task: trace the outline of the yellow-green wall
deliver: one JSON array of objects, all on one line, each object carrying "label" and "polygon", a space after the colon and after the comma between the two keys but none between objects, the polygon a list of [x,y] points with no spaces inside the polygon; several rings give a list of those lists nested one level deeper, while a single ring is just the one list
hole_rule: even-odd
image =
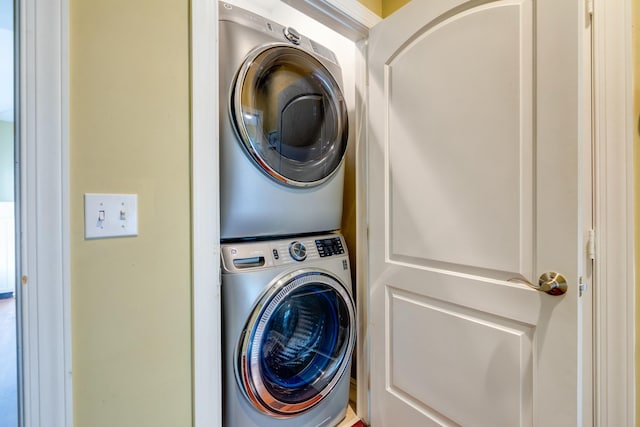
[{"label": "yellow-green wall", "polygon": [[[634,181],[635,201],[635,242],[636,248],[640,248],[640,0],[633,0],[632,4],[633,28],[632,32],[633,36],[632,48],[633,50],[634,71],[633,75],[634,85],[634,162],[635,177]],[[640,390],[640,275],[636,272],[636,390]],[[640,273],[640,250],[635,250],[635,271]],[[636,408],[640,408],[640,393],[636,393]],[[636,425],[640,427],[640,416],[636,416]]]},{"label": "yellow-green wall", "polygon": [[[74,423],[75,427],[170,427],[191,426],[191,357],[190,149],[189,54],[189,0],[70,0],[70,93],[71,281]],[[85,192],[137,193],[139,198],[139,237],[84,241],[83,236],[83,196]]]},{"label": "yellow-green wall", "polygon": [[409,2],[409,0],[382,0],[382,17],[387,17],[398,9],[403,6]]},{"label": "yellow-green wall", "polygon": [[410,1],[408,0],[357,0],[378,15],[382,17],[386,17]]}]

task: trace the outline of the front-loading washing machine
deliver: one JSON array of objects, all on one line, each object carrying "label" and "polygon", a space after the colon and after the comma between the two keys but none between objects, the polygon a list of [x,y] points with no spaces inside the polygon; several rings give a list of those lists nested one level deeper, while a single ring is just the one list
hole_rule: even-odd
[{"label": "front-loading washing machine", "polygon": [[326,427],[336,425],[345,415],[348,403],[351,357],[355,342],[356,320],[351,288],[349,263],[344,238],[337,233],[302,238],[222,244],[223,348],[223,423],[225,427]]},{"label": "front-loading washing machine", "polygon": [[287,27],[226,3],[219,3],[220,117],[220,198],[221,239],[227,240],[251,237],[292,235],[305,233],[333,231],[340,228],[344,179],[344,159],[348,138],[347,109],[341,87],[342,74],[335,55],[331,50]]}]

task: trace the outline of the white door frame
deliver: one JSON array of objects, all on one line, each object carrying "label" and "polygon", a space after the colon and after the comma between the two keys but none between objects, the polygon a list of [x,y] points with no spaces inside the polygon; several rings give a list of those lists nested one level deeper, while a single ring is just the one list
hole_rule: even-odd
[{"label": "white door frame", "polygon": [[631,0],[594,0],[594,101],[595,113],[594,118],[596,170],[595,194],[596,200],[595,218],[596,226],[596,274],[594,291],[594,345],[595,377],[594,426],[636,426],[635,401],[635,365],[634,354],[635,332],[635,307],[633,177],[633,114],[632,93]]},{"label": "white door frame", "polygon": [[193,286],[192,290],[193,348],[193,425],[198,427],[222,426],[222,374],[221,285],[219,243],[220,239],[219,214],[219,165],[218,161],[219,143],[218,118],[218,2],[209,0],[191,0],[191,106],[192,148],[191,153],[192,183],[192,268]]},{"label": "white door frame", "polygon": [[[23,331],[25,426],[72,426],[71,342],[70,303],[69,210],[68,73],[68,0],[20,0],[20,101],[21,195],[21,271],[28,278],[23,290]],[[595,290],[595,339],[596,380],[595,425],[635,425],[635,369],[633,355],[634,336],[633,193],[631,79],[631,0],[595,0],[595,38],[594,55],[595,67],[597,182],[597,257],[598,275]],[[221,426],[220,321],[220,285],[217,246],[219,236],[217,154],[217,3],[209,0],[192,0],[192,166],[193,264],[194,426]],[[324,18],[354,9],[357,0],[317,1]],[[326,4],[338,6],[329,11]]]},{"label": "white door frame", "polygon": [[16,117],[19,127],[16,133],[19,143],[20,157],[18,169],[20,174],[19,203],[20,214],[17,222],[21,231],[18,273],[22,276],[21,295],[22,326],[23,422],[24,427],[49,426],[72,427],[71,335],[70,310],[69,206],[68,81],[69,68],[68,47],[68,0],[21,0],[16,3],[20,20],[15,30],[19,41],[18,109]]}]

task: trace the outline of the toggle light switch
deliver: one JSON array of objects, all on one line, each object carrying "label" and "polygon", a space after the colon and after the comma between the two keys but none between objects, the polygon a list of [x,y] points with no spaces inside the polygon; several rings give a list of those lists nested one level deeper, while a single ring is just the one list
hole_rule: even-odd
[{"label": "toggle light switch", "polygon": [[84,195],[85,209],[85,239],[94,239],[114,237],[137,236],[138,232],[137,225],[137,194],[102,194],[88,193]]}]

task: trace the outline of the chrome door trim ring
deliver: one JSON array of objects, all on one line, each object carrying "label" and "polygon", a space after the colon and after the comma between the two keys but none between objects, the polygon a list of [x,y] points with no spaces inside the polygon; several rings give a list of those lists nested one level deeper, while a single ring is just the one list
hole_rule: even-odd
[{"label": "chrome door trim ring", "polygon": [[[276,279],[263,293],[258,300],[241,334],[236,350],[235,364],[236,378],[244,395],[257,410],[276,418],[290,418],[311,409],[323,400],[325,396],[329,395],[344,375],[355,344],[356,319],[353,299],[343,283],[331,273],[325,270],[314,268],[305,268],[288,273]],[[345,303],[348,312],[350,329],[345,349],[345,358],[328,384],[324,388],[311,398],[303,402],[294,404],[283,402],[271,395],[262,381],[259,358],[255,354],[257,350],[251,351],[252,343],[261,341],[261,334],[256,336],[255,331],[260,321],[264,323],[268,320],[270,315],[284,298],[294,291],[313,283],[320,283],[328,286],[339,294]]]},{"label": "chrome door trim ring", "polygon": [[[281,174],[269,165],[255,149],[252,144],[246,125],[242,119],[241,99],[242,95],[242,87],[247,74],[257,57],[268,50],[278,48],[285,48],[297,51],[308,57],[319,65],[330,81],[327,87],[332,86],[340,92],[340,96],[344,98],[340,86],[331,73],[319,59],[304,49],[294,45],[283,43],[268,43],[253,49],[245,58],[241,66],[234,77],[230,92],[229,112],[233,127],[243,146],[252,160],[258,163],[260,170],[268,176],[278,182],[291,187],[304,188],[319,186],[333,177],[344,163],[346,147],[340,161],[336,167],[325,177],[316,181],[306,182],[293,180]],[[337,113],[338,128],[342,128],[343,117]],[[335,100],[334,90],[330,90],[332,100]],[[348,138],[348,128],[345,127],[346,132],[343,138]]]}]

